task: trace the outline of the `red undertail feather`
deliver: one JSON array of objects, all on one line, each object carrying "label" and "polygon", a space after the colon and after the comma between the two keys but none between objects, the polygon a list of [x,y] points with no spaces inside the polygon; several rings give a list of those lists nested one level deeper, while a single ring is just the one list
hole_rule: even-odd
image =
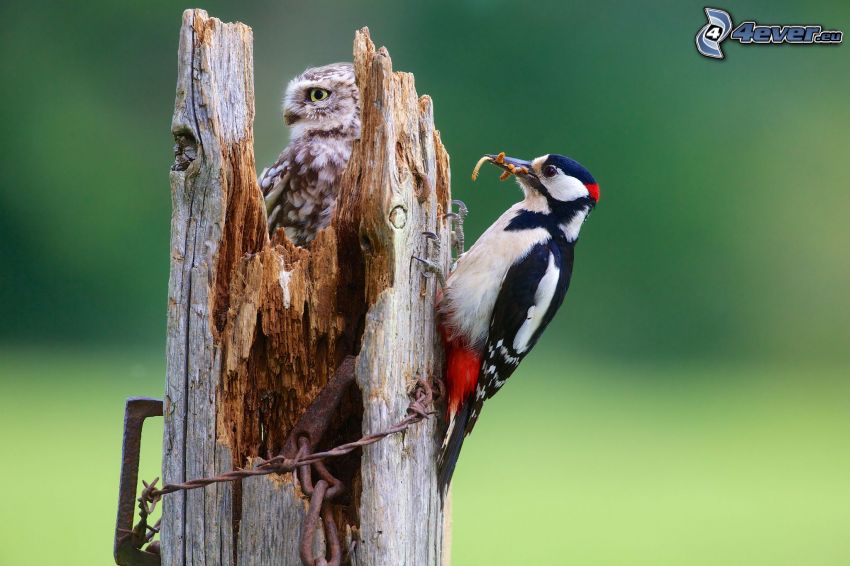
[{"label": "red undertail feather", "polygon": [[445,379],[448,401],[448,429],[438,461],[438,481],[441,494],[445,496],[456,465],[469,421],[471,404],[466,402],[476,389],[481,363],[481,357],[479,353],[471,349],[466,341],[459,337],[450,337],[450,332],[440,324],[440,330],[443,341],[446,363]]},{"label": "red undertail feather", "polygon": [[481,365],[481,358],[479,353],[469,348],[465,340],[459,337],[449,338],[443,329],[443,338],[446,360],[446,367],[445,378],[448,395],[448,408],[450,417],[455,415],[462,404],[475,390]]}]

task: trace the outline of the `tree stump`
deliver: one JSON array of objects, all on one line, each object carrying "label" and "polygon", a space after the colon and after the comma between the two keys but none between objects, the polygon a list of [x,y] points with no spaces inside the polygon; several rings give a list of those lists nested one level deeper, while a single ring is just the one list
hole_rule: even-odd
[{"label": "tree stump", "polygon": [[[366,27],[354,35],[354,63],[362,104],[362,133],[343,178],[334,220],[306,250],[292,245],[281,232],[269,239],[253,153],[254,94],[251,28],[239,23],[225,24],[198,9],[184,12],[179,45],[177,93],[172,128],[176,143],[171,178],[173,204],[168,314],[163,481],[171,484],[247,466],[279,452],[290,430],[347,355],[354,355],[357,392],[349,395],[323,448],[385,429],[403,417],[416,380],[440,377],[441,355],[433,321],[437,280],[425,276],[411,256],[437,257],[422,232],[435,232],[441,243],[438,262],[448,269],[450,244],[445,214],[451,203],[449,161],[434,125],[431,98],[415,94],[413,75],[394,71],[386,48],[375,49]],[[428,420],[328,465],[346,484],[346,494],[334,501],[333,516],[341,535],[346,561],[361,565],[440,564],[443,560],[443,512],[436,482],[436,456],[440,440],[436,419]],[[307,502],[290,474],[252,478],[163,497],[162,555],[165,566],[301,564],[297,549]]]}]

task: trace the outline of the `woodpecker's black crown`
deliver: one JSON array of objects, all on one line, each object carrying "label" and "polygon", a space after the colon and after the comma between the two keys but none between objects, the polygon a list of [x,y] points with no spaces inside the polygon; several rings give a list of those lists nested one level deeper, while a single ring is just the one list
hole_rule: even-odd
[{"label": "woodpecker's black crown", "polygon": [[562,155],[554,154],[549,154],[547,158],[544,162],[541,168],[545,176],[546,167],[551,165],[556,167],[564,173],[577,179],[586,185],[596,185],[597,182],[588,170],[574,159]]}]

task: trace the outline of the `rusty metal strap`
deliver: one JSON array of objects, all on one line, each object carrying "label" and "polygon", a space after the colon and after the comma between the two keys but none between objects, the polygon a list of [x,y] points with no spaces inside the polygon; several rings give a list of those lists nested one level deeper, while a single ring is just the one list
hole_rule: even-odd
[{"label": "rusty metal strap", "polygon": [[[163,400],[147,398],[131,398],[126,401],[124,423],[124,431],[118,507],[115,532],[114,557],[116,564],[123,566],[156,566],[160,564],[160,557],[157,553],[142,550],[142,546],[151,541],[158,527],[147,528],[147,516],[153,509],[153,505],[149,505],[139,500],[142,521],[134,527],[135,490],[137,484],[143,423],[146,418],[163,415]],[[155,545],[151,550],[156,550]]]}]

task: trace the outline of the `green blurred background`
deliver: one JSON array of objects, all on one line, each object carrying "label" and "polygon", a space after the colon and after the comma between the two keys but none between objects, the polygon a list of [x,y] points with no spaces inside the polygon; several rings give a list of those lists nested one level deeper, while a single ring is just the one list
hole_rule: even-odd
[{"label": "green blurred background", "polygon": [[[436,120],[454,164],[453,194],[470,204],[469,241],[520,195],[488,170],[474,187],[467,176],[480,153],[502,150],[524,158],[554,151],[574,156],[601,182],[602,200],[583,232],[571,291],[562,312],[503,394],[493,400],[464,450],[454,484],[454,559],[456,564],[838,565],[850,563],[850,206],[848,164],[850,120],[850,47],[744,47],[727,41],[725,62],[703,59],[694,49],[694,35],[705,22],[702,2],[615,3],[611,2],[269,2],[246,5],[218,0],[200,5],[216,17],[254,27],[257,99],[256,148],[258,164],[271,163],[287,139],[278,108],[284,83],[306,66],[349,59],[354,29],[368,24],[375,42],[389,47],[396,69],[415,72],[418,91],[434,97]],[[31,3],[3,2],[0,168],[0,475],[0,565],[110,564],[124,397],[162,394],[170,203],[168,183],[178,30],[183,4],[157,0],[146,2]],[[738,22],[811,23],[850,32],[848,2],[738,2],[722,4]],[[142,477],[157,476],[161,425],[147,431]]]}]

